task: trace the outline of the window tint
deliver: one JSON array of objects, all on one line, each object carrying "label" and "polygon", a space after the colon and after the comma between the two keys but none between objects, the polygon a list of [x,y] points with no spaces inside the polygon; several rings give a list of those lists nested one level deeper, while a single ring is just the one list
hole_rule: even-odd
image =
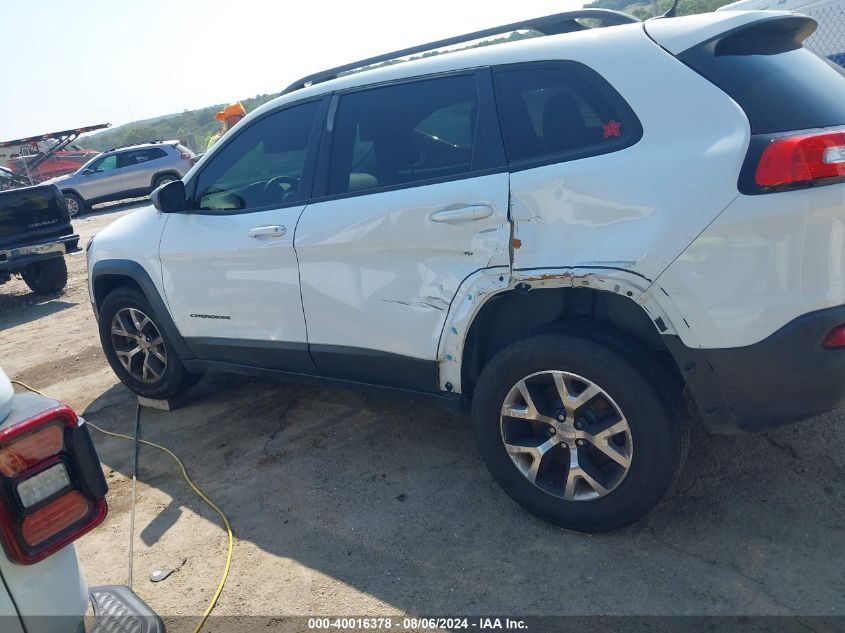
[{"label": "window tint", "polygon": [[580,64],[570,63],[563,65],[522,66],[518,68],[496,70],[495,84],[508,160],[512,162],[569,154],[575,157],[615,151],[634,143],[642,135],[639,122],[618,94],[599,76]]},{"label": "window tint", "polygon": [[300,186],[305,167],[308,142],[319,106],[319,102],[310,102],[274,113],[241,130],[213,158],[199,176],[194,207],[203,210],[243,210],[293,202],[301,198]]},{"label": "window tint", "polygon": [[339,102],[332,145],[328,192],[334,194],[407,184],[433,179],[460,175],[472,171],[478,102],[474,76],[468,75],[412,82],[356,92],[342,96]]},{"label": "window tint", "polygon": [[165,151],[159,148],[150,148],[146,149],[129,152],[124,155],[125,165],[128,166],[134,165],[158,159],[166,156]]},{"label": "window tint", "polygon": [[782,34],[761,30],[759,34],[750,29],[725,38],[715,47],[697,47],[681,54],[680,59],[720,88],[738,103],[748,117],[752,134],[764,134],[845,124],[845,71],[812,53]]},{"label": "window tint", "polygon": [[118,157],[116,154],[112,154],[101,159],[93,164],[90,169],[96,172],[104,172],[113,170],[118,167]]}]

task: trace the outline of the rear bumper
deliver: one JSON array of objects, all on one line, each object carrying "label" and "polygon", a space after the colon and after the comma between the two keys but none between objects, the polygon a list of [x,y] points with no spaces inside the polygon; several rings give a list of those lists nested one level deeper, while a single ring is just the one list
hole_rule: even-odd
[{"label": "rear bumper", "polygon": [[78,251],[79,234],[68,235],[48,242],[31,244],[4,250],[0,249],[0,272],[17,272],[29,265],[38,261]]},{"label": "rear bumper", "polygon": [[845,322],[845,305],[806,314],[794,320],[764,340],[751,346],[720,349],[694,349],[686,347],[677,337],[667,337],[666,342],[684,376],[688,391],[708,427],[715,432],[757,431],[805,419],[845,405],[845,349],[835,350],[823,349],[823,339],[831,329]]},{"label": "rear bumper", "polygon": [[92,633],[165,633],[165,627],[160,617],[142,600],[127,587],[112,585],[91,588],[90,594],[94,615]]}]

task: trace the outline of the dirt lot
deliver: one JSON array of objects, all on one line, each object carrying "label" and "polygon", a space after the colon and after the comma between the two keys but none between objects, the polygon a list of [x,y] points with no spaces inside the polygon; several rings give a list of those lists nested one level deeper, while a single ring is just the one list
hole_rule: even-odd
[{"label": "dirt lot", "polygon": [[[616,533],[593,537],[567,533],[538,521],[513,504],[494,483],[477,457],[467,423],[426,405],[235,376],[208,376],[190,392],[189,404],[172,413],[143,410],[143,437],[169,446],[182,457],[196,480],[230,517],[237,537],[232,573],[215,613],[227,615],[262,615],[265,623],[288,615],[488,614],[758,614],[845,615],[845,451],[845,412],[839,411],[803,424],[755,436],[723,438],[696,433],[686,470],[675,494],[640,524]],[[64,294],[37,299],[20,280],[0,287],[0,363],[7,373],[69,402],[89,420],[111,430],[131,433],[135,400],[117,381],[102,355],[86,290],[84,254],[69,257],[70,281]],[[224,562],[226,539],[216,516],[188,490],[173,463],[153,449],[141,449],[135,572],[135,589],[156,611],[171,618],[200,614],[213,592]],[[110,513],[106,523],[77,544],[89,583],[126,583],[131,444],[94,434],[110,487]],[[74,223],[83,241],[129,209],[100,211]],[[151,584],[148,573],[159,567],[180,567],[166,582]],[[223,620],[213,620],[207,630],[227,630]]]}]

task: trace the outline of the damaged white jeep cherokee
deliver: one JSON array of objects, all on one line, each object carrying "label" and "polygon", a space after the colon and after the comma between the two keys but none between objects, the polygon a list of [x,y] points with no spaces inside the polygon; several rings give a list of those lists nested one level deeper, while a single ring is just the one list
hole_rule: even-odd
[{"label": "damaged white jeep cherokee", "polygon": [[[471,411],[478,446],[494,477],[519,504],[551,522],[584,532],[614,529],[639,519],[659,501],[678,474],[686,451],[689,419],[720,432],[766,428],[835,408],[845,398],[845,77],[836,69],[801,46],[816,22],[786,12],[728,12],[644,22],[610,11],[582,10],[505,26],[397,52],[306,77],[238,124],[182,180],[158,188],[149,207],[111,224],[87,248],[90,290],[105,353],[118,377],[138,395],[170,397],[212,369],[403,390]],[[528,29],[544,36],[352,72],[377,63],[517,30]]]}]

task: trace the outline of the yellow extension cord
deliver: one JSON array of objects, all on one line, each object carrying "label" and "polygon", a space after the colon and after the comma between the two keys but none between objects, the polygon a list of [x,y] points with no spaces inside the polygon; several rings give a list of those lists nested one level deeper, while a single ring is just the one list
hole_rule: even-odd
[{"label": "yellow extension cord", "polygon": [[[234,536],[232,528],[228,518],[223,512],[193,481],[188,475],[185,465],[178,456],[166,447],[140,438],[139,443],[159,449],[170,456],[180,467],[183,477],[193,491],[220,516],[226,528],[228,537],[228,545],[226,565],[221,579],[209,604],[192,633],[199,633],[214,608],[223,589],[230,572],[233,553]],[[86,421],[89,426],[106,435],[135,442],[134,438],[130,436],[105,430],[90,422]],[[18,380],[11,380],[9,381],[35,393],[48,397],[46,394]]]}]

